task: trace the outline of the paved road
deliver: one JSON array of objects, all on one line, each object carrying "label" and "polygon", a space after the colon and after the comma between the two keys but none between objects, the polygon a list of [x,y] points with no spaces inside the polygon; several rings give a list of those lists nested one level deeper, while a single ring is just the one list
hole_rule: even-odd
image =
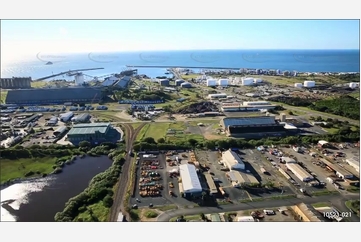
[{"label": "paved road", "polygon": [[[230,205],[225,205],[217,207],[196,207],[191,209],[173,210],[162,213],[156,220],[160,222],[165,222],[170,220],[171,218],[180,216],[193,215],[202,213],[206,214],[211,213],[215,213],[228,212],[242,210],[246,210],[266,208],[271,208],[285,206],[292,206],[296,204],[301,203],[311,204],[321,202],[328,202],[332,204],[342,212],[347,212],[350,210],[343,204],[348,200],[359,199],[359,194],[347,195],[342,197],[339,195],[333,195],[313,197],[295,198],[280,200],[268,200],[256,202],[238,204]],[[356,215],[352,214],[352,217],[348,219],[353,222],[359,222],[360,220]]]}]

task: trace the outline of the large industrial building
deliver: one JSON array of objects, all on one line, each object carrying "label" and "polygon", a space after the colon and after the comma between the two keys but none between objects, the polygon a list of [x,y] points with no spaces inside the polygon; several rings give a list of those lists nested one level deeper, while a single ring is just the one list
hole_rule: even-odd
[{"label": "large industrial building", "polygon": [[110,123],[93,123],[89,124],[80,124],[74,125],[67,135],[68,141],[77,146],[81,141],[87,141],[94,145],[100,144],[104,142],[116,142],[121,140],[121,135],[116,129],[112,127]]},{"label": "large industrial building", "polygon": [[287,162],[286,165],[287,169],[293,173],[298,179],[304,182],[308,182],[314,180],[314,177],[302,168],[299,164],[291,162]]},{"label": "large industrial building", "polygon": [[0,88],[3,89],[22,89],[31,88],[31,81],[32,81],[31,77],[14,77],[10,78],[1,78],[0,84]]},{"label": "large industrial building", "polygon": [[56,105],[63,104],[67,102],[80,103],[88,103],[99,102],[102,98],[102,91],[100,88],[82,87],[74,87],[70,88],[53,88],[31,89],[27,89],[9,90],[6,99],[5,104],[28,105]]},{"label": "large industrial building", "polygon": [[240,156],[233,151],[232,150],[228,150],[222,153],[222,161],[225,166],[230,170],[245,170],[245,164],[241,158]]},{"label": "large industrial building", "polygon": [[190,164],[183,164],[179,166],[179,169],[181,178],[181,182],[180,191],[184,193],[185,197],[196,197],[201,195],[203,190],[196,170],[195,166]]},{"label": "large industrial building", "polygon": [[228,137],[229,136],[235,137],[254,138],[260,138],[266,136],[282,136],[286,134],[286,130],[283,125],[276,121],[274,116],[260,116],[256,117],[252,117],[232,118],[223,118],[220,124],[224,129]]}]

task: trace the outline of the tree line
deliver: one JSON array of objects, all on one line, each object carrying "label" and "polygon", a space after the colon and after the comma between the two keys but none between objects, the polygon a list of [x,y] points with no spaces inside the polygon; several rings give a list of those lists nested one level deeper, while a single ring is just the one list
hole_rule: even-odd
[{"label": "tree line", "polygon": [[307,136],[272,137],[264,138],[256,140],[236,139],[228,138],[230,139],[212,140],[207,140],[201,141],[193,139],[189,139],[186,141],[166,142],[164,138],[161,138],[156,141],[151,137],[147,137],[138,142],[134,144],[133,148],[135,152],[144,151],[169,150],[184,150],[197,148],[198,149],[204,149],[213,150],[217,148],[221,149],[238,148],[242,148],[246,149],[251,148],[255,148],[256,146],[267,145],[274,145],[287,144],[291,145],[302,144],[316,144],[320,140],[326,140],[330,142],[354,142],[359,141],[360,137],[360,133],[351,131],[347,133],[343,132],[339,134],[334,134]]}]

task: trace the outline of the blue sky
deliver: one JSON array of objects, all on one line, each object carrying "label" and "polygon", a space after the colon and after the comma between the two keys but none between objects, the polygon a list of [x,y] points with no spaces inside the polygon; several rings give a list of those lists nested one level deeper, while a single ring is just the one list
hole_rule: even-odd
[{"label": "blue sky", "polygon": [[359,49],[359,20],[225,20],[111,20],[11,20],[1,20],[2,55],[16,56],[21,54],[47,51],[55,52],[123,51],[168,50],[221,49]]}]

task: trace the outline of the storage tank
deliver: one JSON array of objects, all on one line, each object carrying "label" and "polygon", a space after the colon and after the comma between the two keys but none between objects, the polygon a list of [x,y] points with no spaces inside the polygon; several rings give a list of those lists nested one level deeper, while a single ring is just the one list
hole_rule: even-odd
[{"label": "storage tank", "polygon": [[280,116],[280,121],[282,122],[286,122],[286,114],[285,113],[281,113]]},{"label": "storage tank", "polygon": [[315,87],[315,81],[305,81],[304,83],[304,87],[309,87],[307,88]]},{"label": "storage tank", "polygon": [[218,81],[218,85],[221,86],[228,86],[229,84],[229,80],[227,79],[219,79]]},{"label": "storage tank", "polygon": [[177,86],[181,86],[181,84],[185,82],[184,80],[180,79],[179,79],[175,81],[175,85]]},{"label": "storage tank", "polygon": [[254,83],[258,84],[256,83],[261,83],[264,81],[262,79],[258,78],[254,78]]},{"label": "storage tank", "polygon": [[169,86],[170,83],[168,79],[162,79],[164,80],[160,80],[159,82],[161,86]]},{"label": "storage tank", "polygon": [[241,83],[243,86],[247,86],[255,84],[254,83],[254,79],[252,78],[242,78]]},{"label": "storage tank", "polygon": [[303,84],[301,83],[295,83],[294,86],[296,88],[302,88],[303,86]]},{"label": "storage tank", "polygon": [[181,84],[181,87],[184,88],[191,88],[192,87],[191,83],[185,82]]},{"label": "storage tank", "polygon": [[217,80],[213,79],[209,79],[206,81],[206,85],[209,86],[217,86]]},{"label": "storage tank", "polygon": [[357,83],[349,83],[349,87],[354,89],[355,88],[357,87]]},{"label": "storage tank", "polygon": [[81,73],[77,73],[75,76],[75,85],[78,85],[79,86],[84,84],[84,75]]}]

